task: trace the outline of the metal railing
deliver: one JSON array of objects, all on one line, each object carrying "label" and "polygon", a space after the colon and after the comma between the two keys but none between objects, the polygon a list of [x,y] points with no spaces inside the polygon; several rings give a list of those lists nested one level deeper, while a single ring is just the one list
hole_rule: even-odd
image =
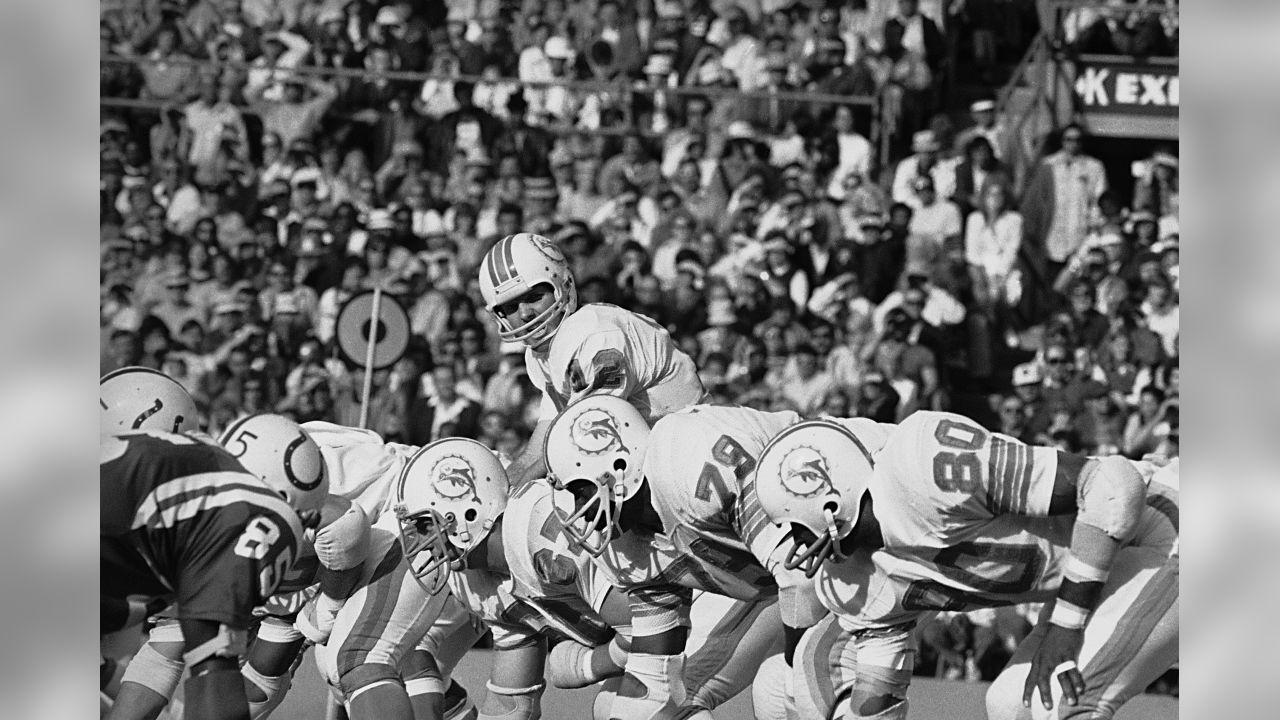
[{"label": "metal railing", "polygon": [[[807,105],[847,105],[866,108],[870,114],[870,141],[878,150],[880,167],[887,163],[893,128],[884,127],[881,95],[861,96],[820,93],[805,90],[771,91],[744,91],[734,88],[694,86],[653,86],[627,77],[609,81],[585,80],[526,81],[511,77],[495,78],[473,75],[445,75],[423,72],[393,70],[382,72],[360,69],[300,65],[290,68],[265,66],[252,63],[197,59],[186,57],[171,57],[159,60],[144,56],[105,54],[100,57],[100,63],[139,66],[162,63],[208,71],[271,71],[285,76],[292,75],[338,81],[378,79],[422,83],[431,80],[480,84],[510,84],[522,89],[561,88],[577,93],[608,93],[616,98],[618,106],[623,112],[623,121],[617,125],[588,128],[576,124],[548,123],[538,126],[556,135],[638,135],[659,139],[663,134],[636,125],[633,104],[635,97],[662,94],[669,98],[699,96],[714,101],[724,98],[742,102],[755,99],[770,100]],[[157,111],[190,101],[191,94],[179,99],[100,97],[101,106]],[[253,106],[245,104],[238,106],[243,112],[254,114]]]},{"label": "metal railing", "polygon": [[[1133,61],[1136,57],[1125,55],[1098,56],[1076,54],[1065,41],[1064,22],[1070,12],[1090,9],[1115,15],[1134,14],[1177,14],[1177,6],[1141,4],[1112,4],[1098,0],[1039,0],[1038,7],[1041,20],[1041,28],[1017,66],[1009,81],[997,94],[997,114],[1011,120],[1010,129],[1013,135],[1011,164],[1017,186],[1021,187],[1026,175],[1042,157],[1052,131],[1059,128],[1068,121],[1080,119],[1080,107],[1074,93],[1070,92],[1075,76],[1074,67],[1076,62],[1084,60],[1110,60]],[[1010,110],[1017,92],[1023,88],[1031,90],[1031,98],[1019,112],[1011,117]],[[1150,56],[1142,58],[1143,62],[1161,65],[1178,65],[1177,57]],[[1043,122],[1047,127],[1036,125]],[[1068,89],[1064,97],[1063,88]]]}]

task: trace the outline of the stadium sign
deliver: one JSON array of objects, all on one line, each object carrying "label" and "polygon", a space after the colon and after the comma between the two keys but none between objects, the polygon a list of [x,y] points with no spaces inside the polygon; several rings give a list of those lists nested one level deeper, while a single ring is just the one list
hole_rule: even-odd
[{"label": "stadium sign", "polygon": [[1075,91],[1085,109],[1173,117],[1177,117],[1180,97],[1178,67],[1116,62],[1082,62],[1077,68]]},{"label": "stadium sign", "polygon": [[1097,135],[1113,137],[1175,139],[1178,135],[1178,120],[1180,97],[1178,66],[1176,62],[1136,61],[1127,56],[1081,56],[1075,67],[1074,92],[1078,108],[1082,111],[1091,131]]}]

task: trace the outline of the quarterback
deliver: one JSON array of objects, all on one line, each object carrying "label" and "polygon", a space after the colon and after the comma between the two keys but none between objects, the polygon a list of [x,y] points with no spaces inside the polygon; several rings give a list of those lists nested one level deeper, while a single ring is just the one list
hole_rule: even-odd
[{"label": "quarterback", "polygon": [[629,399],[649,422],[670,412],[690,406],[702,398],[704,391],[692,359],[676,348],[667,331],[649,319],[613,305],[592,304],[579,307],[575,283],[563,254],[548,238],[530,233],[520,233],[502,238],[485,256],[479,269],[479,281],[486,308],[496,318],[503,341],[524,343],[526,367],[531,380],[543,393],[540,418],[522,455],[508,469],[516,487],[545,474],[546,461],[542,454],[547,428],[555,415],[573,401],[589,395],[600,394]]},{"label": "quarterback", "polygon": [[989,718],[1106,718],[1176,662],[1178,635],[1178,462],[1163,466],[1116,457],[1090,458],[1036,446],[985,429],[960,415],[922,410],[886,434],[826,421],[805,422],[780,433],[761,455],[756,478],[759,500],[769,519],[791,529],[796,549],[786,564],[814,575],[819,597],[839,620],[805,637],[795,682],[823,714],[837,709],[845,718],[904,718],[907,711],[906,691],[912,671],[911,629],[925,614],[1033,602],[1046,603],[1038,623],[986,694]]}]

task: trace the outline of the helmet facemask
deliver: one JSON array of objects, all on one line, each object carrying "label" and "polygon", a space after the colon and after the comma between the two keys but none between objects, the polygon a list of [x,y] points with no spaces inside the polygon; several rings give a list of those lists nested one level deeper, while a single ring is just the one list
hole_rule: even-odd
[{"label": "helmet facemask", "polygon": [[851,531],[851,527],[841,532],[837,518],[839,498],[833,495],[823,506],[823,514],[826,520],[826,527],[817,532],[806,524],[792,522],[792,533],[793,545],[784,563],[788,570],[802,570],[807,577],[813,577],[823,562],[829,558],[833,558],[838,562],[844,559],[846,555],[841,548],[841,539]]},{"label": "helmet facemask", "polygon": [[554,512],[571,542],[594,557],[601,555],[613,535],[620,502],[614,500],[611,478],[606,475],[606,480],[579,478],[562,484],[557,482],[557,489],[562,492],[561,501],[568,494],[573,504],[567,507],[560,501],[553,503]]},{"label": "helmet facemask", "polygon": [[410,571],[418,582],[431,594],[439,593],[447,583],[452,564],[460,557],[460,553],[449,543],[448,536],[457,523],[451,512],[444,516],[432,509],[413,515],[406,515],[402,508],[396,511],[400,522],[400,540]]}]

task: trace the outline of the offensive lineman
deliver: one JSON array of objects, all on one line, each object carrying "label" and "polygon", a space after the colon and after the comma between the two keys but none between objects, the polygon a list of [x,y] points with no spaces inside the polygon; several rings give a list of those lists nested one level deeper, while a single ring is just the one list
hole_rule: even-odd
[{"label": "offensive lineman", "polygon": [[[684,642],[683,613],[688,611],[687,588],[705,590],[747,602],[772,603],[777,592],[784,652],[775,659],[762,654],[749,669],[757,677],[780,674],[772,670],[790,662],[794,646],[803,632],[825,614],[804,574],[783,567],[783,560],[791,549],[784,530],[768,523],[758,505],[751,479],[756,457],[773,435],[800,420],[794,412],[768,413],[737,407],[697,406],[664,416],[650,429],[635,407],[614,397],[589,397],[572,405],[554,421],[548,433],[547,454],[558,495],[557,508],[569,537],[593,555],[619,587],[629,589],[634,621],[632,649],[626,668],[632,686],[619,696],[614,716],[643,718],[660,715],[679,703],[682,690],[675,682]],[[785,714],[786,697],[761,695],[767,683],[754,688],[759,714]],[[751,678],[734,678],[744,686]]]},{"label": "offensive lineman", "polygon": [[819,596],[839,621],[805,635],[795,681],[822,714],[836,708],[851,718],[905,718],[912,665],[911,628],[925,613],[1046,601],[1039,623],[986,694],[989,718],[1107,718],[1178,660],[1178,462],[1160,468],[1118,457],[1085,458],[991,433],[959,415],[924,410],[907,418],[884,438],[825,421],[806,422],[780,433],[761,456],[756,476],[760,502],[771,520],[791,527],[798,549],[787,563],[815,575]]},{"label": "offensive lineman", "polygon": [[[622,674],[629,647],[630,616],[624,598],[606,580],[585,553],[570,546],[553,508],[552,489],[545,483],[530,483],[506,498],[507,477],[497,458],[487,448],[468,439],[445,439],[425,447],[413,460],[396,487],[402,537],[414,573],[430,587],[447,582],[456,598],[494,631],[495,660],[480,717],[537,718],[545,663],[550,665],[550,678],[558,687],[579,688]],[[690,696],[714,707],[716,695],[732,685],[733,652],[742,651],[737,665],[752,663],[753,653],[742,647],[752,610],[723,597],[704,592],[694,601],[695,615],[712,621],[699,625],[690,639],[690,660],[683,678]],[[617,684],[613,683],[597,696],[595,715],[601,720],[607,717]],[[703,706],[694,701],[685,708],[691,714]],[[460,655],[466,647],[454,647],[451,655]],[[546,641],[556,643],[547,657]]]},{"label": "offensive lineman", "polygon": [[524,343],[526,368],[532,383],[543,392],[540,418],[525,449],[508,470],[514,488],[545,474],[544,439],[549,425],[558,412],[577,399],[596,393],[629,399],[649,422],[670,412],[689,406],[703,398],[704,390],[692,360],[675,346],[666,330],[649,319],[613,305],[593,304],[578,307],[576,285],[562,251],[545,237],[525,232],[505,237],[486,253],[479,270],[479,281],[486,308],[497,319],[502,341]]}]

